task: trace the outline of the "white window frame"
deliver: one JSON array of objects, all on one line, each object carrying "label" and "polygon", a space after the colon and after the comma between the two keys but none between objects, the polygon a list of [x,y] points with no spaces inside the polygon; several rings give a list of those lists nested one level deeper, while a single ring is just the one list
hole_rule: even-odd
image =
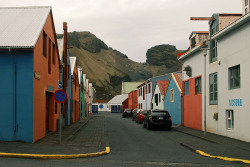
[{"label": "white window frame", "polygon": [[227,130],[233,130],[234,128],[234,110],[226,110],[226,126]]}]

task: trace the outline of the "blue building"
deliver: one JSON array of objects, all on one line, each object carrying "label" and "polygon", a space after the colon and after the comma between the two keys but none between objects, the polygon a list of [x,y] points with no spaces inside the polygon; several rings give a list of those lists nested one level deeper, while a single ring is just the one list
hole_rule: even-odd
[{"label": "blue building", "polygon": [[181,87],[182,81],[182,73],[176,72],[178,73],[171,73],[170,80],[169,78],[169,83],[167,88],[166,93],[163,100],[164,100],[164,109],[168,111],[170,113],[172,120],[173,124],[179,125],[182,124],[182,85]]}]

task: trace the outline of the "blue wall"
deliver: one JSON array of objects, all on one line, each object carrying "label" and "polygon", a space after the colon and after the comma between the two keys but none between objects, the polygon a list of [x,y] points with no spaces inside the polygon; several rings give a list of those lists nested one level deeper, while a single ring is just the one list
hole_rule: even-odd
[{"label": "blue wall", "polygon": [[[182,122],[182,97],[180,96],[180,92],[176,85],[176,84],[172,77],[169,83],[168,89],[167,90],[166,95],[164,99],[164,109],[168,111],[170,114],[172,119],[172,123],[175,124],[180,125]],[[174,91],[174,102],[171,102],[170,99],[170,90],[173,89]]]},{"label": "blue wall", "polygon": [[0,79],[1,77],[0,86],[0,140],[9,141],[19,140],[29,142],[33,142],[33,50],[11,50],[11,55],[8,50],[1,50],[0,53]]}]

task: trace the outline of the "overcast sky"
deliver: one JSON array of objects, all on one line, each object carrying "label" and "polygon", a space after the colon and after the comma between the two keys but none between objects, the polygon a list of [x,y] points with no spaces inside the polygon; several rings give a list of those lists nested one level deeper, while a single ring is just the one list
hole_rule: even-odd
[{"label": "overcast sky", "polygon": [[19,6],[52,6],[54,21],[57,33],[62,33],[62,28],[63,22],[68,22],[68,31],[89,31],[105,42],[108,46],[118,50],[125,54],[131,59],[138,62],[145,62],[147,49],[160,44],[169,44],[174,45],[181,50],[187,49],[189,45],[189,36],[192,31],[197,31],[208,30],[208,21],[190,21],[190,17],[210,17],[214,13],[240,13],[242,12],[241,8],[242,2],[241,0],[0,0],[0,7]]}]

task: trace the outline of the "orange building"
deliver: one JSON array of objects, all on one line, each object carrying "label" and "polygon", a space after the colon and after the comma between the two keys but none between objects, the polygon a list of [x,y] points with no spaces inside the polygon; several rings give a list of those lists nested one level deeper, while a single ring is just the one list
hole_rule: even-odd
[{"label": "orange building", "polygon": [[0,54],[0,73],[6,75],[6,82],[2,82],[3,85],[0,89],[0,95],[5,98],[0,100],[0,104],[4,111],[5,112],[0,112],[0,119],[1,125],[0,140],[9,141],[13,141],[17,140],[29,142],[34,142],[44,137],[47,131],[57,131],[57,120],[59,117],[59,105],[53,100],[53,93],[58,90],[59,72],[59,60],[56,35],[51,7],[17,7],[13,8],[1,8],[1,17],[6,17],[1,24],[5,26],[4,30],[0,32],[1,40],[0,45],[1,49]]}]

